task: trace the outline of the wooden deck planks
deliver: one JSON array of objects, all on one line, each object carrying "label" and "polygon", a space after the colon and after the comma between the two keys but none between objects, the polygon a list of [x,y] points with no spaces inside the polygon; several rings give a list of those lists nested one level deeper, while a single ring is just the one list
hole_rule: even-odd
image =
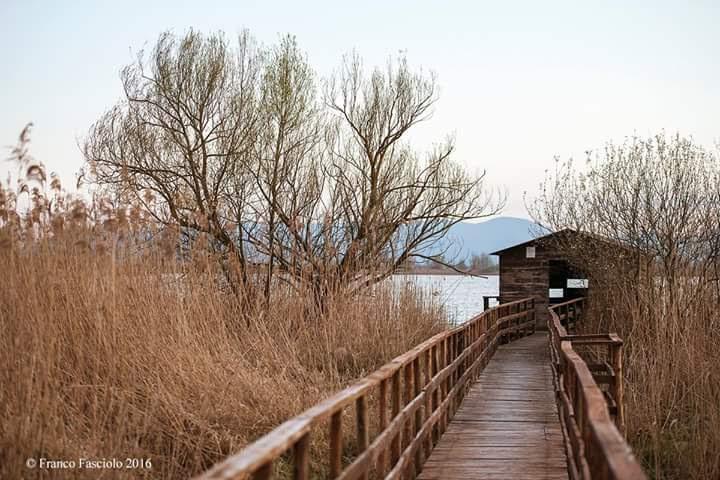
[{"label": "wooden deck planks", "polygon": [[547,333],[536,333],[499,348],[476,383],[468,393],[455,416],[424,466],[419,480],[435,480],[548,479],[567,479],[566,455],[556,406],[548,353]]}]

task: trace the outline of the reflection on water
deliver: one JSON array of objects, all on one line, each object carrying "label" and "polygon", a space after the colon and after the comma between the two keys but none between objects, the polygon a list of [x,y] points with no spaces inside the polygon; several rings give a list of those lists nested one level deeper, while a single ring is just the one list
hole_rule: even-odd
[{"label": "reflection on water", "polygon": [[412,282],[435,297],[446,309],[453,322],[464,322],[483,310],[483,296],[499,295],[499,277],[495,275],[489,275],[484,278],[473,277],[461,275],[394,275],[391,280],[399,286],[407,282]]}]

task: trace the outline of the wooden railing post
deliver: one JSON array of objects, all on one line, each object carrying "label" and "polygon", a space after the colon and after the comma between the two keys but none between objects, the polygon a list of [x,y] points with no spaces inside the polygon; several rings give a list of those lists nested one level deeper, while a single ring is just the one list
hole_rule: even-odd
[{"label": "wooden railing post", "polygon": [[[367,402],[365,395],[363,395],[356,400],[356,415],[357,437],[358,448],[361,453],[367,449],[369,436],[368,427]],[[362,480],[368,480],[368,472],[366,471],[361,476]]]},{"label": "wooden railing post", "polygon": [[252,476],[253,480],[268,480],[272,479],[273,473],[273,465],[272,460],[259,468]]},{"label": "wooden railing post", "polygon": [[294,480],[309,480],[309,463],[310,433],[305,433],[296,444],[294,448]]},{"label": "wooden railing post", "polygon": [[[398,370],[393,374],[391,382],[392,391],[391,394],[392,397],[391,402],[392,402],[391,411],[393,421],[399,415],[400,409],[400,371]],[[401,430],[398,430],[398,433],[393,438],[391,442],[391,468],[396,464],[400,456]]]},{"label": "wooden railing post", "polygon": [[[435,376],[439,371],[438,366],[438,346],[434,345],[431,349],[431,374],[434,379]],[[432,410],[433,414],[438,408],[439,404],[440,393],[441,387],[435,387],[432,393]],[[439,428],[438,424],[435,424],[432,429],[432,441],[434,447],[439,439]]]},{"label": "wooden railing post", "polygon": [[[466,347],[466,336],[467,330],[462,330],[458,335],[456,339],[455,358],[458,358],[464,351]],[[458,365],[456,378],[455,383],[459,382],[460,377],[463,375],[466,369],[466,362],[464,361]],[[461,401],[464,392],[458,392],[457,401]],[[457,410],[457,404],[456,407]]]},{"label": "wooden railing post", "polygon": [[[404,366],[404,391],[403,406],[407,406],[413,398],[412,382],[413,378],[413,363],[411,362]],[[412,428],[413,420],[410,418],[406,418],[404,422],[404,430],[402,442],[403,449],[408,446],[412,438]]]},{"label": "wooden railing post", "polygon": [[537,321],[536,314],[536,302],[535,297],[532,297],[531,302],[532,317],[531,315],[532,323],[532,333],[536,333],[537,324],[536,326]]},{"label": "wooden railing post", "polygon": [[[384,378],[380,383],[379,387],[378,406],[379,430],[381,432],[387,428],[388,421],[387,420],[387,388],[388,380]],[[384,475],[386,463],[386,455],[385,448],[379,452],[376,467],[376,469],[380,475]]]},{"label": "wooden railing post", "polygon": [[531,333],[533,329],[532,326],[528,325],[530,323],[532,314],[531,311],[531,300],[527,300],[525,303],[525,312],[524,321],[526,325],[523,330],[523,336],[527,335]]},{"label": "wooden railing post", "polygon": [[[440,370],[444,369],[448,364],[448,354],[449,356],[447,337],[440,343]],[[445,431],[447,424],[447,416],[449,407],[446,405],[440,418],[439,427],[439,436],[441,436]],[[441,382],[441,392],[440,401],[444,402],[448,394],[448,387],[450,380],[450,374]]]},{"label": "wooden railing post", "polygon": [[330,427],[330,477],[335,478],[340,475],[342,468],[342,451],[343,447],[342,430],[342,410],[339,410],[331,416]]},{"label": "wooden railing post", "polygon": [[[423,385],[426,390],[426,394],[424,408],[424,413],[421,426],[425,424],[434,410],[432,406],[434,397],[434,392],[428,390],[427,388],[432,378],[431,369],[431,361],[432,347],[431,349],[426,350],[423,356],[423,378],[424,376]],[[423,440],[423,450],[424,456],[422,460],[422,464],[428,458],[433,447],[433,433],[430,429]]]},{"label": "wooden railing post", "polygon": [[623,357],[623,343],[618,337],[611,347],[611,358],[614,374],[613,396],[617,407],[616,420],[616,424],[623,438],[626,434],[624,400],[624,388]]},{"label": "wooden railing post", "polygon": [[[417,357],[413,362],[413,385],[414,387],[413,398],[417,398],[420,394],[422,390],[420,383],[421,381],[420,357]],[[423,413],[425,409],[422,405],[416,409],[415,416],[415,423],[413,433],[413,438],[415,438],[421,430],[423,422]],[[416,474],[419,474],[424,460],[422,443],[422,441],[416,451],[414,465]]]}]

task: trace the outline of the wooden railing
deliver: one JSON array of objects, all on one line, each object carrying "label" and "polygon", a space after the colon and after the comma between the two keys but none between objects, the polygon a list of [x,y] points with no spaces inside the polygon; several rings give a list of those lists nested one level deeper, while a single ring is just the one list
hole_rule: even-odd
[{"label": "wooden railing", "polygon": [[[370,375],[296,417],[287,421],[237,454],[226,459],[197,478],[204,479],[270,479],[277,470],[292,470],[293,479],[308,479],[311,475],[310,449],[313,439],[324,440],[323,456],[312,476],[345,479],[385,478],[392,479],[415,477],[454,415],[467,391],[494,353],[499,343],[510,341],[535,331],[535,300],[528,298],[489,309],[465,323],[435,336],[395,359]],[[351,422],[344,421],[350,411],[354,414]],[[371,417],[371,409],[377,413]]]},{"label": "wooden railing", "polygon": [[[579,299],[551,306],[549,323],[551,357],[561,422],[565,439],[570,479],[607,479],[638,480],[646,478],[623,435],[624,429],[622,347],[622,340],[615,334],[569,335],[566,326],[573,327],[584,313],[584,299]],[[586,358],[593,358],[589,365],[578,352],[575,347],[586,348]],[[598,351],[605,349],[605,359]]]}]

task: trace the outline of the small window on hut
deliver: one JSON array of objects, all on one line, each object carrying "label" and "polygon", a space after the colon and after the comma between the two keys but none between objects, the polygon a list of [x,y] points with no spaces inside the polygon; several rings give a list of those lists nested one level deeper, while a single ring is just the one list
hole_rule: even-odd
[{"label": "small window on hut", "polygon": [[567,288],[570,289],[587,289],[589,284],[588,280],[586,279],[567,279]]},{"label": "small window on hut", "polygon": [[530,247],[526,247],[526,258],[535,258],[536,254],[536,251],[535,246],[528,246]]}]

